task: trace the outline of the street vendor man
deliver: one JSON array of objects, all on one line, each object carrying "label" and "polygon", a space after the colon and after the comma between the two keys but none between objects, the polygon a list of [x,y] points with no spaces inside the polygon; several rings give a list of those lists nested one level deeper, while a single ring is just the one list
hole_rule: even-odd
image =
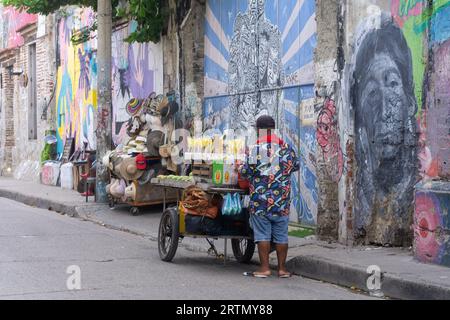
[{"label": "street vendor man", "polygon": [[288,249],[288,229],[291,200],[291,177],[294,172],[299,170],[299,162],[296,154],[292,147],[275,134],[275,120],[269,116],[260,116],[256,122],[256,128],[258,132],[256,145],[249,150],[246,162],[238,167],[241,177],[249,181],[250,202],[249,203],[250,225],[253,230],[255,243],[257,243],[260,261],[260,267],[257,271],[244,273],[245,276],[251,276],[265,279],[271,275],[269,264],[269,255],[271,251],[271,243],[275,245],[278,262],[278,277],[283,278],[288,278],[292,275],[287,271],[285,265]]}]

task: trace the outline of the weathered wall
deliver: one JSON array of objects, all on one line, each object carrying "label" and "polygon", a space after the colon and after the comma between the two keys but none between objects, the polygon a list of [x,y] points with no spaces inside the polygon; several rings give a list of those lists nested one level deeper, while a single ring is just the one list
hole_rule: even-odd
[{"label": "weathered wall", "polygon": [[13,103],[14,95],[14,83],[9,76],[8,66],[14,65],[14,52],[4,52],[1,57],[2,59],[2,90],[1,113],[1,134],[0,139],[1,144],[0,147],[2,151],[0,160],[1,162],[1,175],[11,175],[13,166],[12,150],[15,145],[14,115]]},{"label": "weathered wall", "polygon": [[[56,96],[58,152],[62,152],[66,137],[74,137],[77,150],[84,148],[84,144],[91,150],[95,150],[96,146],[95,130],[96,126],[95,116],[97,112],[97,74],[96,51],[97,46],[95,33],[90,33],[90,39],[80,44],[74,44],[71,40],[72,35],[84,28],[91,26],[95,19],[95,13],[90,9],[72,7],[66,10],[68,14],[58,22],[58,83]],[[113,139],[116,144],[122,143],[127,134],[124,123],[129,118],[125,110],[126,103],[132,98],[146,98],[153,92],[159,94],[163,93],[163,68],[162,45],[149,43],[143,44],[128,44],[122,40],[136,27],[131,23],[116,27],[112,37],[112,78],[113,90],[112,97],[113,111],[112,115],[113,119],[112,127],[113,133]]]},{"label": "weathered wall", "polygon": [[338,48],[340,29],[338,21],[340,10],[339,1],[316,1],[316,10],[318,39],[315,54],[315,110],[317,122],[316,133],[317,142],[316,163],[318,195],[317,228],[317,235],[322,239],[337,239],[338,235],[340,215],[339,215],[338,186],[343,170],[343,153],[340,145],[338,119],[338,110],[336,104],[336,99],[338,80]]},{"label": "weathered wall", "polygon": [[202,115],[202,98],[204,95],[204,52],[205,48],[204,41],[204,23],[206,6],[205,1],[197,0],[191,0],[190,7],[183,20],[180,21],[179,32],[181,46],[180,73],[181,76],[180,83],[182,90],[182,101],[183,109],[182,111],[185,128],[191,128],[192,122],[195,118],[200,119]]},{"label": "weathered wall", "polygon": [[[424,75],[423,104],[419,119],[420,132],[419,149],[420,171],[422,178],[422,183],[418,186],[415,196],[414,235],[414,249],[415,255],[420,261],[437,263],[450,266],[450,226],[449,222],[450,200],[450,73],[450,1],[435,1],[429,4],[428,14],[424,15],[411,27],[412,31],[426,29],[426,41],[423,46],[428,52],[426,71]],[[431,181],[431,179],[440,181]]]},{"label": "weathered wall", "polygon": [[22,36],[19,31],[19,29],[29,24],[37,22],[39,16],[18,11],[11,7],[2,7],[1,12],[1,20],[2,28],[0,47],[2,49],[13,48],[21,46],[24,44],[24,40]]},{"label": "weathered wall", "polygon": [[301,171],[295,174],[292,187],[293,203],[291,219],[306,224],[316,224],[318,195],[315,163],[316,139],[314,104],[314,65],[313,58],[316,42],[315,1],[309,0],[243,1],[208,0],[206,6],[205,33],[205,62],[203,116],[205,129],[214,128],[222,130],[229,129],[248,129],[260,115],[269,114],[275,118],[285,140],[295,147],[301,159]]},{"label": "weathered wall", "polygon": [[[419,180],[433,178],[448,180],[449,131],[448,111],[449,107],[448,40],[450,33],[450,1],[366,0],[356,1],[343,1],[317,2],[318,32],[319,41],[316,53],[316,109],[318,113],[318,171],[320,194],[318,218],[319,222],[319,233],[325,237],[337,237],[343,243],[369,243],[395,245],[410,245],[413,237],[414,187]],[[337,224],[336,193],[332,188],[338,184],[339,220]],[[336,25],[337,35],[328,29]],[[332,16],[337,11],[337,17],[331,20],[327,13]]]},{"label": "weathered wall", "polygon": [[[54,20],[51,15],[46,18],[22,13],[10,8],[2,8],[2,18],[1,39],[0,39],[2,70],[2,96],[0,117],[2,125],[2,129],[0,133],[0,158],[2,174],[15,176],[20,179],[38,179],[40,155],[44,142],[45,130],[51,129],[51,120],[52,114],[48,110],[54,87],[54,78],[55,70],[54,61],[55,57],[52,25]],[[31,85],[29,70],[29,47],[33,42],[36,46],[36,79],[37,103],[34,107],[37,117],[36,139],[29,137],[29,100],[28,91]],[[7,67],[12,67],[12,71],[22,71],[21,75],[10,75]]]},{"label": "weathered wall", "polygon": [[[41,152],[44,146],[44,142],[45,132],[50,129],[54,129],[53,119],[53,115],[50,111],[52,102],[52,94],[54,90],[55,76],[55,57],[53,31],[52,27],[53,21],[53,16],[48,16],[45,20],[45,34],[41,34],[37,35],[37,25],[35,24],[22,31],[24,38],[24,45],[20,46],[17,56],[17,61],[14,68],[22,69],[29,80],[26,85],[23,81],[23,76],[15,76],[14,99],[14,106],[15,136],[16,142],[12,152],[15,165],[14,176],[19,179],[27,179],[31,178],[35,180],[39,179]],[[37,95],[36,107],[37,129],[36,133],[37,139],[29,139],[29,123],[30,119],[29,98],[28,91],[30,90],[31,82],[29,71],[29,44],[34,42],[36,46],[36,89]]]}]

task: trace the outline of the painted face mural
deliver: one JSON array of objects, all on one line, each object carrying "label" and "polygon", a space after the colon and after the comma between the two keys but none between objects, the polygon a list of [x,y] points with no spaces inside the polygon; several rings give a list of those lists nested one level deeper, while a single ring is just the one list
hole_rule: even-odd
[{"label": "painted face mural", "polygon": [[[356,156],[358,171],[357,177],[356,226],[361,235],[365,237],[365,232],[372,222],[382,226],[386,230],[379,230],[376,242],[383,242],[383,238],[390,239],[397,238],[391,234],[389,219],[395,219],[396,225],[407,225],[412,206],[413,192],[417,169],[416,136],[416,126],[415,115],[417,111],[412,74],[412,61],[410,51],[400,29],[394,25],[390,17],[381,15],[381,28],[368,31],[357,49],[353,77],[354,82],[351,91],[352,104],[355,110]],[[399,239],[404,236],[399,234]]]}]

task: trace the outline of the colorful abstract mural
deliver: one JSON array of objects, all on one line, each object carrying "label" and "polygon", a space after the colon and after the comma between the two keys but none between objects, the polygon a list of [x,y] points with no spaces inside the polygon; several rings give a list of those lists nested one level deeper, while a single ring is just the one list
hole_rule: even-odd
[{"label": "colorful abstract mural", "polygon": [[[317,213],[317,190],[314,157],[316,145],[314,111],[311,101],[314,96],[314,68],[313,57],[316,44],[315,0],[276,0],[272,1],[256,0],[208,0],[206,8],[205,31],[205,95],[203,113],[205,129],[215,128],[223,130],[228,129],[246,129],[252,126],[260,115],[269,114],[275,118],[285,140],[294,146],[301,159],[301,170],[296,175],[293,185],[293,219],[306,224],[315,224]],[[301,117],[302,112],[309,113]]]},{"label": "colorful abstract mural", "polygon": [[95,18],[95,13],[90,9],[69,8],[67,16],[58,21],[58,56],[59,60],[57,72],[56,106],[57,110],[57,152],[62,153],[65,141],[68,137],[75,138],[76,149],[83,149],[85,147],[90,150],[95,150],[96,146],[95,129],[95,125],[94,121],[97,110],[97,83],[96,42],[94,37],[90,40],[81,44],[75,45],[70,41],[74,30],[79,30],[83,27],[93,25]]},{"label": "colorful abstract mural", "polygon": [[[67,15],[58,22],[58,73],[56,99],[57,115],[57,123],[58,153],[62,152],[66,138],[74,137],[77,150],[85,148],[92,150],[96,149],[95,116],[97,109],[97,74],[96,51],[97,45],[95,33],[91,33],[91,39],[83,43],[74,45],[71,40],[74,33],[92,25],[95,19],[95,13],[90,9],[83,9],[72,7],[67,10]],[[143,99],[149,96],[152,92],[161,93],[163,88],[162,57],[162,46],[151,43],[139,44],[129,44],[123,41],[136,27],[133,23],[129,23],[113,31],[112,40],[112,118],[113,141],[116,145],[124,142],[126,135],[126,128],[122,125],[130,118],[125,110],[126,105],[132,98]]]},{"label": "colorful abstract mural", "polygon": [[391,11],[397,25],[401,28],[411,50],[412,57],[415,92],[418,105],[417,121],[420,135],[419,140],[419,149],[420,172],[423,178],[450,177],[450,166],[447,160],[449,155],[449,141],[450,137],[448,133],[450,129],[450,98],[448,92],[450,81],[448,74],[448,64],[449,54],[448,50],[450,35],[450,0],[436,0],[432,1],[420,0],[392,0]]},{"label": "colorful abstract mural", "polygon": [[126,136],[126,128],[122,125],[129,119],[129,115],[126,113],[125,106],[132,98],[141,99],[146,99],[153,91],[158,94],[162,93],[162,51],[161,46],[151,43],[140,44],[136,43],[130,44],[123,41],[136,27],[135,23],[131,23],[114,31],[112,39],[112,78],[113,90],[112,94],[113,104],[113,140],[116,145],[123,143]]}]

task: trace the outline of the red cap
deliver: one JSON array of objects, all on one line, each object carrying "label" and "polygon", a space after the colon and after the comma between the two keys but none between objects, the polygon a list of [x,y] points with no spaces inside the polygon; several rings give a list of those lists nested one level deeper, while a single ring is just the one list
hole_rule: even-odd
[{"label": "red cap", "polygon": [[137,169],[141,170],[145,170],[147,166],[147,162],[145,156],[142,154],[140,154],[135,158],[136,164]]}]

